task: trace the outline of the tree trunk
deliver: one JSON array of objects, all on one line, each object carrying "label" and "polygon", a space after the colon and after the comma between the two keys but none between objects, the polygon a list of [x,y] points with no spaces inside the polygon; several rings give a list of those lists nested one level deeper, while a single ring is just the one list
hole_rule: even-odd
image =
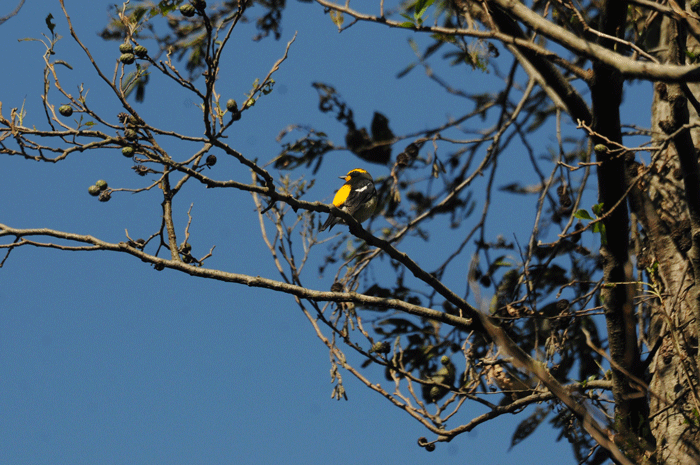
[{"label": "tree trunk", "polygon": [[[639,259],[640,265],[653,265],[658,262],[658,269],[653,273],[660,297],[652,303],[648,331],[648,343],[651,348],[650,379],[650,427],[656,442],[657,463],[672,464],[700,464],[700,435],[697,344],[697,299],[698,291],[693,264],[690,258],[693,253],[692,214],[689,208],[688,191],[694,198],[696,186],[686,186],[697,174],[697,157],[693,146],[698,139],[698,130],[684,132],[673,138],[674,143],[652,158],[650,182],[633,195],[632,208],[639,219],[648,243],[649,259]],[[657,83],[654,88],[654,98],[652,106],[652,129],[656,135],[654,141],[656,146],[687,122],[698,122],[698,115],[688,104],[682,86]],[[677,29],[675,22],[664,18],[659,49],[666,52],[665,62],[685,62],[685,51],[676,45],[683,39],[683,33]],[[683,144],[689,145],[691,163],[681,164]]]}]

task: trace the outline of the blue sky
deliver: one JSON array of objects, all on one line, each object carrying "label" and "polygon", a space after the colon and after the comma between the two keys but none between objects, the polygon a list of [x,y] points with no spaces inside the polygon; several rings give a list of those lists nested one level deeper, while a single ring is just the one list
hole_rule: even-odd
[{"label": "blue sky", "polygon": [[[428,453],[416,445],[417,437],[430,435],[419,423],[343,373],[349,401],[331,401],[328,349],[318,340],[291,297],[240,286],[203,280],[168,270],[160,272],[130,256],[106,253],[70,253],[26,247],[13,252],[0,272],[0,464],[191,464],[268,463],[347,464],[380,463],[481,463],[510,464],[575,463],[567,442],[554,442],[556,433],[545,428],[509,452],[510,437],[521,416],[501,417]],[[274,138],[289,123],[309,124],[327,132],[341,143],[344,130],[331,116],[319,113],[312,81],[331,83],[354,109],[357,122],[367,127],[375,110],[387,114],[395,133],[412,132],[442,123],[446,116],[463,113],[465,102],[446,96],[417,69],[400,81],[394,76],[415,58],[406,40],[416,34],[361,23],[340,34],[318,5],[291,2],[284,12],[282,40],[253,43],[254,27],[245,24],[235,32],[217,90],[241,102],[257,76],[263,78],[297,30],[298,38],[277,75],[275,91],[259,101],[231,131],[229,142],[251,158],[270,161],[280,149]],[[19,228],[45,227],[121,241],[127,228],[133,238],[148,236],[159,229],[160,202],[156,192],[134,195],[119,192],[106,204],[87,195],[87,187],[101,177],[116,187],[137,188],[144,182],[131,171],[129,161],[114,151],[80,153],[56,165],[5,157],[0,160],[0,222]],[[47,33],[44,17],[52,12],[61,36],[56,56],[72,64],[73,71],[60,70],[63,84],[72,93],[82,81],[89,90],[88,104],[113,120],[120,108],[69,36],[58,1],[26,4],[20,13],[0,27],[6,66],[0,77],[3,116],[25,103],[30,124],[45,125],[40,102],[43,45],[19,40]],[[197,256],[217,245],[208,267],[278,279],[260,236],[250,196],[238,192],[205,190],[192,184],[175,201],[176,221],[182,231],[193,202],[192,244]],[[144,116],[163,127],[199,136],[199,113],[188,95],[154,75],[144,104],[136,104]],[[116,42],[104,43],[96,34],[108,20],[106,1],[65,0],[78,34],[110,77],[118,54]],[[362,164],[352,154],[335,152],[324,161],[308,200],[329,200],[341,174]],[[460,68],[442,69],[446,76],[469,90],[494,91],[493,76]],[[250,181],[246,169],[220,156],[212,177]],[[513,207],[496,213],[497,220],[531,226],[531,213]],[[323,290],[330,288],[333,272],[319,278],[311,265],[305,276],[307,286]],[[470,405],[458,417],[463,422],[482,412]],[[430,264],[431,250],[417,251],[418,262]],[[375,177],[388,175],[388,168],[370,167]],[[172,143],[172,150],[186,153],[193,147]],[[53,104],[62,99],[52,90]],[[463,274],[453,280],[463,287]]]}]

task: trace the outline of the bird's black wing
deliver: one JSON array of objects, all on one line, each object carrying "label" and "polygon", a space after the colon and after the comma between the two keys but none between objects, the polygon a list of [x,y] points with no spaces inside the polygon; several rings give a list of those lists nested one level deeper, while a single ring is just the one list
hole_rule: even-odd
[{"label": "bird's black wing", "polygon": [[356,211],[359,207],[374,196],[376,195],[376,190],[372,181],[364,179],[352,189],[345,202],[344,205],[349,213],[351,214]]}]

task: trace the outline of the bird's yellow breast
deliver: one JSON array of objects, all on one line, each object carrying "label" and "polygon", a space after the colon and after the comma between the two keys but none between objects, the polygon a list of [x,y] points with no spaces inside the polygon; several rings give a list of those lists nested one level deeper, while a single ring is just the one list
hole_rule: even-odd
[{"label": "bird's yellow breast", "polygon": [[352,188],[350,185],[343,185],[337,192],[333,200],[333,205],[340,208],[348,197]]}]

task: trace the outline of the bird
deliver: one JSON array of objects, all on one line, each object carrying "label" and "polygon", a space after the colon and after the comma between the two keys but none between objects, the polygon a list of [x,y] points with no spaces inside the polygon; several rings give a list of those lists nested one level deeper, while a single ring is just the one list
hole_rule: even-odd
[{"label": "bird", "polygon": [[[344,176],[338,177],[346,181],[340,189],[335,194],[332,204],[337,208],[351,215],[360,223],[370,218],[374,212],[377,205],[378,198],[372,177],[365,169],[357,168],[350,171]],[[330,213],[328,218],[319,230],[321,232],[327,229],[331,229],[335,224],[344,222],[342,219]]]}]

